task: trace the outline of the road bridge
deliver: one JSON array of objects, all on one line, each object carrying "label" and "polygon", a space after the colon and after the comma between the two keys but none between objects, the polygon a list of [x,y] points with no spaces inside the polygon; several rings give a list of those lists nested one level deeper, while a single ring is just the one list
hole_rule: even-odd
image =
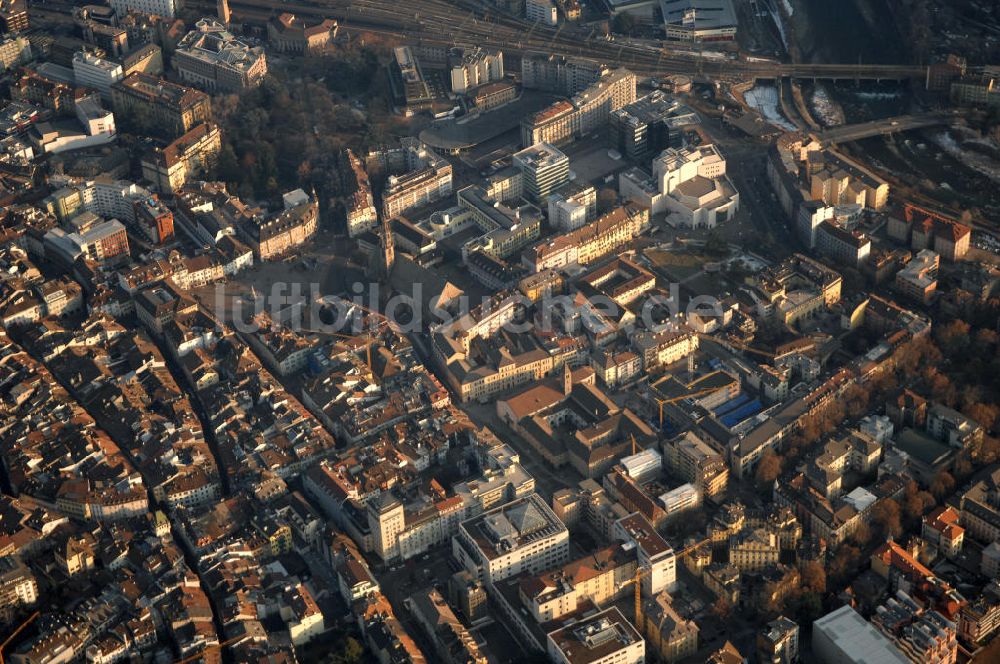
[{"label": "road bridge", "polygon": [[935,126],[943,126],[960,123],[964,117],[960,112],[939,112],[892,117],[870,122],[834,127],[815,133],[816,137],[824,144],[841,143],[860,140],[881,135],[888,135],[893,133]]}]

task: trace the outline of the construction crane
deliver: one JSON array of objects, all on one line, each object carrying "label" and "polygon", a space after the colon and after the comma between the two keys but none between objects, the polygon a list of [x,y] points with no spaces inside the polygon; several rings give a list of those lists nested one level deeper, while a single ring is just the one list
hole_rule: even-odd
[{"label": "construction crane", "polygon": [[766,357],[773,360],[776,356],[776,353],[752,347],[744,343],[728,339],[722,339],[703,333],[697,333],[699,338],[711,341],[723,346],[732,346],[746,352],[752,353]]},{"label": "construction crane", "polygon": [[688,399],[706,395],[718,391],[719,387],[713,387],[694,391],[683,395],[666,399],[661,399],[653,395],[652,398],[658,403],[659,409],[659,426],[661,431],[663,430],[664,420],[664,406]]},{"label": "construction crane", "polygon": [[22,631],[36,619],[39,617],[40,613],[36,610],[14,630],[0,646],[0,664],[4,663],[3,653],[8,645],[16,638],[18,634]]},{"label": "construction crane", "polygon": [[644,576],[651,572],[637,564],[636,570],[632,579],[624,583],[623,586],[627,586],[630,584],[634,586],[634,626],[641,634],[643,630],[643,614],[641,596],[641,581]]},{"label": "construction crane", "polygon": [[712,542],[711,538],[706,538],[702,540],[693,544],[687,546],[678,552],[675,553],[676,557],[683,557],[695,550],[706,544]]},{"label": "construction crane", "polygon": [[203,658],[208,651],[213,650],[217,650],[221,651],[222,648],[229,646],[244,640],[247,638],[245,634],[240,636],[229,639],[221,643],[210,645],[198,653],[189,656],[176,662],[175,664],[188,664]]},{"label": "construction crane", "polygon": [[364,346],[366,353],[366,364],[370,372],[374,375],[374,371],[372,363],[371,348],[377,342],[374,336],[370,331],[365,335],[354,335],[343,333],[339,333],[335,332],[330,334],[337,337],[349,340],[356,340],[360,337],[365,339]]},{"label": "construction crane", "polygon": [[[622,587],[626,587],[631,584],[634,588],[634,625],[641,634],[643,630],[644,616],[642,607],[641,588],[642,578],[650,573],[650,570],[637,564],[636,570],[632,579],[624,583]],[[676,554],[676,557],[682,557],[705,544],[710,542],[711,538],[707,538],[686,547]]]},{"label": "construction crane", "polygon": [[351,305],[382,321],[383,325],[388,325],[393,332],[398,334],[402,334],[396,324],[384,314],[352,300],[349,300]]}]

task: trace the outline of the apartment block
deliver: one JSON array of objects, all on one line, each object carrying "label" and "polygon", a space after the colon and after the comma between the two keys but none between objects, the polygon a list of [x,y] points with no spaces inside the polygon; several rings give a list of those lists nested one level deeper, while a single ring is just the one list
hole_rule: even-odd
[{"label": "apartment block", "polygon": [[532,641],[537,640],[525,626],[531,622],[543,624],[570,616],[591,602],[598,605],[613,603],[632,591],[629,583],[635,576],[637,557],[634,551],[628,551],[619,543],[614,543],[577,559],[538,574],[509,579],[498,586],[496,595],[501,604],[501,612],[515,617],[517,628]]},{"label": "apartment block", "polygon": [[827,220],[820,223],[816,233],[816,247],[818,251],[831,258],[838,263],[849,265],[856,268],[868,259],[871,252],[871,242],[867,235],[859,231],[853,231],[832,220]]},{"label": "apartment block", "polygon": [[163,148],[155,148],[144,155],[141,161],[143,177],[155,189],[163,193],[174,193],[190,180],[209,171],[217,161],[221,148],[221,134],[218,126],[213,123],[201,123],[196,126]]},{"label": "apartment block", "polygon": [[110,0],[110,4],[119,17],[124,17],[131,11],[150,15],[161,16],[167,18],[173,18],[175,17],[178,6],[175,0]]},{"label": "apartment block", "polygon": [[915,663],[933,662],[943,664],[952,664],[957,661],[958,646],[956,624],[935,610],[929,610],[901,590],[891,597],[884,604],[878,607],[872,617],[872,622],[878,630],[887,636],[904,657]]},{"label": "apartment block", "polygon": [[698,649],[699,628],[694,620],[683,617],[674,609],[671,596],[665,592],[644,601],[644,631],[649,651],[657,653],[662,662],[673,663],[693,656]]},{"label": "apartment block", "polygon": [[600,79],[607,69],[603,66],[588,60],[576,59],[536,52],[527,52],[522,57],[522,85],[527,89],[537,89],[568,96],[581,92]]},{"label": "apartment block", "polygon": [[32,52],[29,40],[25,37],[17,35],[7,35],[0,38],[0,72],[31,61],[32,56]]},{"label": "apartment block", "polygon": [[959,512],[948,505],[947,507],[939,507],[923,517],[922,522],[921,537],[937,549],[945,557],[952,558],[960,553],[964,542],[964,529],[959,524],[961,516]]},{"label": "apartment block", "polygon": [[898,292],[910,299],[923,304],[930,304],[937,288],[937,277],[940,264],[940,257],[937,253],[923,248],[905,266],[896,273],[894,286]]},{"label": "apartment block", "polygon": [[124,115],[139,113],[144,114],[156,125],[175,137],[182,136],[196,125],[211,120],[211,105],[209,96],[203,92],[144,74],[135,72],[112,86],[112,98],[115,112]]},{"label": "apartment block", "polygon": [[567,101],[560,101],[545,109],[525,118],[521,125],[522,145],[529,146],[544,142],[556,145],[570,141],[588,134],[597,129],[609,120],[611,113],[635,101],[636,76],[625,68],[605,72],[591,85]]},{"label": "apartment block", "polygon": [[887,229],[889,237],[899,242],[909,245],[912,250],[917,251],[930,248],[946,260],[953,261],[963,260],[969,249],[971,237],[971,227],[938,213],[907,204],[901,212],[890,213]]},{"label": "apartment block", "polygon": [[699,337],[689,329],[670,329],[659,332],[642,331],[631,337],[631,344],[641,359],[643,368],[647,371],[659,366],[668,366],[690,355],[696,351],[699,345]]},{"label": "apartment block", "polygon": [[0,4],[0,32],[5,33],[13,33],[25,31],[29,28],[29,22],[28,5],[26,0],[3,0]]},{"label": "apartment block", "polygon": [[[382,206],[382,217],[389,219],[403,214],[407,211],[446,198],[452,194],[452,166],[447,160],[415,142],[408,142],[402,149],[402,168],[389,170],[403,171],[399,174],[390,175],[383,195]],[[382,161],[389,166],[395,159],[395,155],[388,155]]]},{"label": "apartment block", "polygon": [[596,216],[596,189],[591,185],[579,185],[575,183],[568,183],[553,192],[548,198],[548,218],[551,226],[566,231],[573,230],[580,227],[593,220]]},{"label": "apartment block", "polygon": [[471,98],[472,102],[477,109],[483,112],[489,111],[504,105],[516,99],[518,94],[518,89],[516,85],[509,81],[498,81],[480,86],[471,93]]},{"label": "apartment block", "polygon": [[594,221],[579,228],[534,246],[522,254],[522,259],[526,267],[534,273],[547,269],[559,269],[573,264],[586,265],[596,261],[614,252],[632,240],[648,227],[650,210],[633,204],[629,204],[611,211]]},{"label": "apartment block", "polygon": [[465,94],[485,84],[502,80],[504,76],[504,66],[503,55],[501,51],[490,52],[478,47],[470,48],[455,47],[449,51],[447,65],[449,72],[452,93]]},{"label": "apartment block", "polygon": [[799,661],[800,652],[799,645],[799,625],[792,620],[784,616],[780,616],[768,624],[757,636],[756,645],[758,660],[761,664],[794,664]]},{"label": "apartment block", "polygon": [[884,208],[888,200],[889,186],[885,180],[857,162],[834,150],[813,150],[808,152],[806,159],[809,176],[809,192],[812,199],[821,200],[828,205],[856,205],[877,211]]},{"label": "apartment block", "polygon": [[554,26],[558,24],[558,17],[557,8],[553,0],[525,0],[525,16],[528,21],[547,26]]},{"label": "apartment block", "polygon": [[352,150],[348,149],[341,157],[341,168],[342,186],[346,193],[344,201],[346,216],[348,235],[354,237],[374,229],[378,222],[378,216],[368,175],[361,160],[356,156]]},{"label": "apartment block", "polygon": [[315,233],[318,223],[318,202],[300,189],[290,193],[295,195],[293,200],[286,198],[285,209],[275,214],[267,216],[260,214],[241,217],[236,229],[238,237],[252,249],[257,260],[269,260],[280,257],[308,241]]},{"label": "apartment block", "polygon": [[614,522],[614,537],[620,541],[633,545],[636,549],[638,557],[638,565],[647,572],[641,580],[643,593],[650,597],[664,591],[675,592],[677,583],[676,574],[676,556],[674,550],[658,532],[651,522],[641,514],[637,512]]},{"label": "apartment block", "polygon": [[129,247],[126,229],[122,223],[115,219],[105,221],[90,213],[84,213],[75,218],[69,231],[58,228],[48,231],[44,237],[47,255],[51,252],[52,257],[56,258],[65,265],[71,265],[78,257],[97,262],[101,262],[129,254]]},{"label": "apartment block", "polygon": [[690,430],[674,439],[662,442],[666,467],[682,478],[698,487],[706,500],[719,499],[725,494],[728,485],[729,471],[724,459],[718,451]]},{"label": "apartment block", "polygon": [[21,606],[33,606],[38,598],[38,586],[34,576],[28,568],[19,558],[12,556],[0,557],[0,609],[5,610]]}]

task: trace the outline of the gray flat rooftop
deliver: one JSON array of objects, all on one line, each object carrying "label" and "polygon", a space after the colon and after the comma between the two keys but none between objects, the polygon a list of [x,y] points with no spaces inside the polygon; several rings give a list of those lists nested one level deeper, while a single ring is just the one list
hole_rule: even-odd
[{"label": "gray flat rooftop", "polygon": [[[661,0],[661,9],[665,23],[689,26],[696,30],[709,30],[738,25],[732,0]],[[693,27],[689,22],[689,18],[693,13],[694,19]]]},{"label": "gray flat rooftop", "polygon": [[468,149],[494,138],[519,126],[522,118],[537,112],[549,106],[556,97],[551,95],[526,91],[518,99],[497,109],[472,118],[466,117],[444,120],[435,122],[421,132],[419,138],[425,144],[436,149],[455,150]]}]

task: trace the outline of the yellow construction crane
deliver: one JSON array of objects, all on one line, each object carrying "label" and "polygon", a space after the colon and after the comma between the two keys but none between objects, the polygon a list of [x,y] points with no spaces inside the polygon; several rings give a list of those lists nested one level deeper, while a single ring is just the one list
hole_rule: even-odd
[{"label": "yellow construction crane", "polygon": [[334,332],[336,333],[330,333],[334,336],[349,340],[356,340],[360,338],[365,339],[364,346],[366,353],[366,363],[370,372],[374,373],[372,362],[371,349],[376,341],[372,332],[369,332],[364,335],[356,335]]},{"label": "yellow construction crane", "polygon": [[[624,583],[623,586],[633,585],[634,589],[634,625],[641,635],[644,629],[644,615],[642,607],[641,588],[642,578],[651,572],[649,570],[637,564],[635,572],[632,579]],[[707,538],[686,547],[676,554],[676,557],[682,557],[712,540]]]},{"label": "yellow construction crane", "polygon": [[706,538],[688,546],[676,553],[676,557],[683,557],[695,550],[706,544],[712,542],[711,538]]},{"label": "yellow construction crane", "polygon": [[655,396],[651,397],[659,404],[659,427],[662,432],[664,421],[664,406],[691,398],[702,396],[718,391],[719,387],[713,387],[694,391],[683,395],[666,399],[661,399]]},{"label": "yellow construction crane", "polygon": [[723,346],[727,345],[735,347],[746,352],[757,354],[772,359],[776,358],[776,353],[752,347],[744,343],[727,339],[720,339],[704,333],[698,333],[699,337],[716,343]]},{"label": "yellow construction crane", "polygon": [[221,643],[210,645],[200,652],[189,656],[176,662],[175,664],[188,664],[204,657],[206,653],[212,650],[217,650],[221,652],[221,649],[230,645],[237,643],[246,639],[247,635],[242,635],[237,637],[231,638]]},{"label": "yellow construction crane", "polygon": [[36,610],[14,630],[0,646],[0,664],[4,664],[3,652],[10,643],[22,631],[30,624],[39,617],[40,613]]},{"label": "yellow construction crane", "polygon": [[372,316],[380,320],[397,334],[401,334],[398,325],[384,314],[359,303],[350,300],[350,304]]},{"label": "yellow construction crane", "polygon": [[623,586],[631,584],[634,586],[634,626],[642,635],[643,629],[643,621],[644,615],[642,610],[641,595],[641,583],[642,577],[648,574],[649,570],[645,569],[637,564],[636,570],[632,579],[624,583]]}]

